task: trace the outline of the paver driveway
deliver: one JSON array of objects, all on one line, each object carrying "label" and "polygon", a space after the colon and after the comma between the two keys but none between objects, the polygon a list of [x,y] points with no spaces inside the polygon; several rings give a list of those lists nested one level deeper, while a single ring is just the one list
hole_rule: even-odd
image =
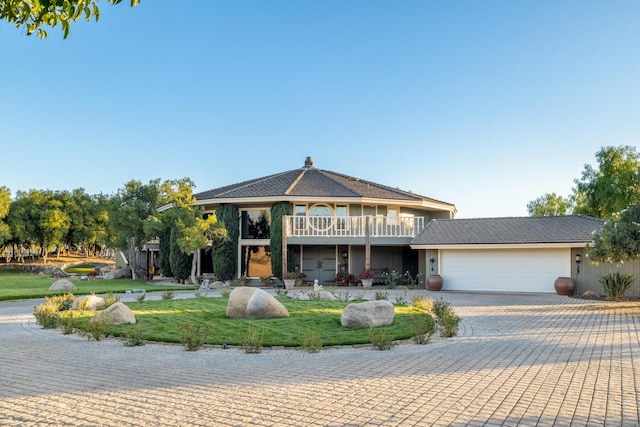
[{"label": "paver driveway", "polygon": [[124,347],[118,341],[90,342],[83,338],[41,329],[32,321],[33,301],[0,303],[0,426],[88,425],[271,426],[299,426],[552,425],[639,425],[640,357],[640,313],[627,310],[599,309],[603,304],[544,294],[518,295],[445,293],[430,294],[450,301],[464,319],[460,337],[440,340],[424,346],[405,343],[388,352],[363,348],[326,349],[315,355],[293,350],[267,349],[260,355],[248,355],[236,349],[207,348],[197,352],[185,352],[180,346],[153,344],[135,348]]}]

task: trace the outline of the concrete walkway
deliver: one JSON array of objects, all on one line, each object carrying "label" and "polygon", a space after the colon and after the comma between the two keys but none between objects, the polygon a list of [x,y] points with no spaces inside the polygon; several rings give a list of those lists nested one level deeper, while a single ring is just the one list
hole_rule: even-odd
[{"label": "concrete walkway", "polygon": [[605,303],[578,300],[546,294],[471,294],[442,292],[429,295],[450,301],[463,320],[460,338],[438,339],[429,345],[402,344],[390,351],[374,351],[367,347],[328,349],[314,355],[295,350],[267,349],[260,355],[245,354],[240,350],[208,347],[197,352],[185,352],[180,345],[150,344],[129,349],[116,340],[98,342],[39,328],[32,316],[34,301],[0,303],[0,425],[5,426],[363,426],[458,426],[539,425],[640,426],[640,309],[615,309]]}]

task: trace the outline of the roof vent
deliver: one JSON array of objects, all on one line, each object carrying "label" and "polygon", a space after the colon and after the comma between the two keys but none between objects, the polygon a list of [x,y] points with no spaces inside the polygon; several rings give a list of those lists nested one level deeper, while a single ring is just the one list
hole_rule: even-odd
[{"label": "roof vent", "polygon": [[313,168],[313,161],[311,156],[307,156],[309,157],[306,157],[304,167],[307,168]]}]

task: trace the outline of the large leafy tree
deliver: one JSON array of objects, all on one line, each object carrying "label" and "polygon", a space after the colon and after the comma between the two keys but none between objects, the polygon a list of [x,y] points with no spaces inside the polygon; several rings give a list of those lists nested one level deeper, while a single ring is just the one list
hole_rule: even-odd
[{"label": "large leafy tree", "polygon": [[135,262],[137,253],[149,239],[144,228],[145,223],[154,213],[157,205],[160,189],[160,180],[152,180],[147,184],[143,184],[139,181],[133,180],[125,184],[111,200],[108,226],[114,247],[128,250],[132,278],[136,279],[135,268]]},{"label": "large leafy tree", "polygon": [[[89,21],[93,18],[98,22],[100,15],[98,4],[98,0],[0,0],[0,19],[15,24],[16,28],[26,28],[26,34],[30,35],[36,31],[38,38],[46,38],[48,33],[43,27],[55,28],[59,23],[63,31],[64,39],[68,36],[71,24],[81,18]],[[131,6],[133,7],[139,4],[139,0],[131,0]],[[123,0],[107,0],[113,4],[118,4]]]},{"label": "large leafy tree", "polygon": [[146,221],[145,228],[148,235],[160,236],[168,228],[172,229],[170,253],[170,265],[174,276],[183,276],[183,261],[178,253],[191,256],[191,270],[190,274],[192,282],[195,282],[195,275],[197,267],[197,257],[199,250],[206,247],[211,239],[211,231],[216,225],[216,215],[210,215],[205,218],[203,208],[195,205],[193,194],[194,183],[188,178],[165,181],[161,187],[161,201],[171,203],[172,207],[160,213],[156,213]]},{"label": "large leafy tree", "polygon": [[566,215],[570,209],[569,201],[560,196],[555,193],[547,193],[542,196],[532,201],[527,204],[527,209],[530,216],[557,216]]},{"label": "large leafy tree", "polygon": [[601,149],[596,155],[598,166],[594,168],[590,165],[586,165],[581,175],[580,179],[576,179],[572,197],[575,203],[574,213],[587,215],[604,219],[610,219],[615,214],[620,212],[633,204],[640,202],[640,156],[635,147],[629,146],[612,147],[608,146]]},{"label": "large leafy tree", "polygon": [[605,224],[601,232],[595,234],[593,242],[587,246],[587,253],[590,260],[597,262],[622,263],[629,260],[640,258],[640,203],[637,203],[617,214]]}]

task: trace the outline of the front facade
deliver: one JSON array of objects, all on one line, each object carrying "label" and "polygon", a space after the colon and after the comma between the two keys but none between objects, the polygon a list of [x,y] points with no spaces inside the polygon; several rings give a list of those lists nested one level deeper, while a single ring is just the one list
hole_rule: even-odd
[{"label": "front facade", "polygon": [[[279,276],[285,269],[292,272],[305,273],[307,281],[312,282],[316,279],[321,283],[333,283],[338,272],[357,275],[367,267],[373,270],[379,281],[382,273],[394,270],[401,272],[409,271],[413,275],[423,271],[418,252],[411,250],[410,243],[432,219],[451,219],[456,213],[454,205],[342,174],[316,168],[311,158],[307,158],[304,167],[196,194],[197,205],[205,206],[205,213],[215,214],[221,206],[237,208],[239,225],[237,259],[237,274],[255,278],[266,276]],[[282,251],[284,261],[281,271],[274,271],[271,264],[271,253],[275,250]],[[200,254],[200,273],[214,273],[209,253]],[[272,210],[277,204],[279,213],[283,203],[290,214],[274,217]],[[275,238],[274,231],[281,234]]]}]

